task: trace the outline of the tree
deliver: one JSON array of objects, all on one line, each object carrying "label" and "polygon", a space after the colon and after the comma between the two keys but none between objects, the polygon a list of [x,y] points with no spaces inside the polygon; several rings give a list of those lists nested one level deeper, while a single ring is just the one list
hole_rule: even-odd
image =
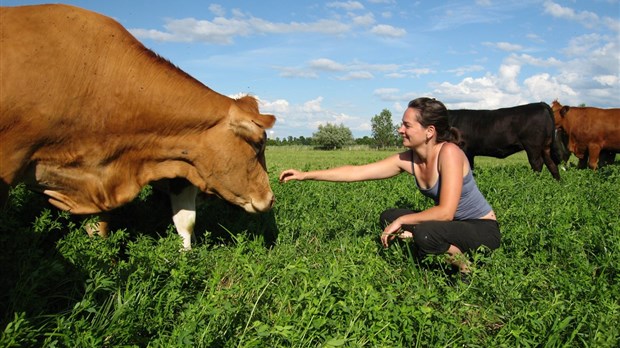
[{"label": "tree", "polygon": [[379,115],[376,115],[371,119],[372,135],[376,145],[380,147],[392,146],[398,144],[398,136],[397,129],[399,128],[392,123],[392,117],[391,113],[388,109],[384,109]]},{"label": "tree", "polygon": [[325,125],[319,125],[317,132],[313,134],[313,138],[318,145],[323,148],[327,149],[331,149],[340,148],[345,145],[353,142],[353,138],[352,133],[349,129],[342,124],[338,126],[328,123]]},{"label": "tree", "polygon": [[368,136],[362,136],[364,137],[355,139],[355,143],[358,145],[365,145],[370,146],[374,145],[374,139],[373,139]]}]

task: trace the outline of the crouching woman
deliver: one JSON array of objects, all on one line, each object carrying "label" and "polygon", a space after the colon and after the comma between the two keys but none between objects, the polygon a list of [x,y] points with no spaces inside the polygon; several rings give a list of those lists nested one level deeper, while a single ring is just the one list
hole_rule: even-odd
[{"label": "crouching woman", "polygon": [[279,178],[282,183],[294,180],[314,180],[338,182],[350,182],[390,178],[403,172],[413,175],[417,187],[421,193],[434,201],[434,206],[422,211],[415,211],[403,209],[389,209],[381,214],[380,220],[384,228],[381,237],[382,246],[387,247],[394,238],[413,238],[418,257],[423,257],[429,254],[448,254],[450,262],[464,275],[470,272],[467,258],[462,255],[484,246],[492,250],[499,247],[501,235],[494,211],[478,189],[466,156],[459,146],[460,138],[458,130],[449,126],[448,111],[442,102],[430,98],[418,98],[409,102],[398,131],[407,150],[373,163],[355,166],[349,165],[323,170],[304,172],[292,169],[283,171]]}]

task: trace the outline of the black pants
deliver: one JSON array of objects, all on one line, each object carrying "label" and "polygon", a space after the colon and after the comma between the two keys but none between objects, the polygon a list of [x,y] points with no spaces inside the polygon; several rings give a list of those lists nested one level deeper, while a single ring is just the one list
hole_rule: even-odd
[{"label": "black pants", "polygon": [[[501,235],[497,221],[485,219],[474,219],[472,220],[442,221],[429,221],[414,225],[403,225],[402,229],[406,231],[412,232],[416,251],[418,257],[422,258],[428,254],[441,254],[446,253],[450,245],[456,246],[464,253],[474,251],[482,245],[492,250],[500,246]],[[381,226],[385,227],[398,218],[398,217],[417,212],[407,209],[390,209],[383,212],[380,217]]]}]

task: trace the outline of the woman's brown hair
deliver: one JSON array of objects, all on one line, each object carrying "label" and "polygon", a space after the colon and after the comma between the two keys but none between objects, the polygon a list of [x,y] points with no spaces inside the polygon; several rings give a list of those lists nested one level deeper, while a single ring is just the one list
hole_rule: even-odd
[{"label": "woman's brown hair", "polygon": [[424,97],[420,97],[409,102],[408,107],[419,110],[419,116],[417,121],[424,127],[434,126],[437,134],[437,142],[444,142],[446,141],[454,143],[461,147],[463,145],[460,131],[456,128],[450,126],[449,119],[449,112],[443,103],[433,98]]}]

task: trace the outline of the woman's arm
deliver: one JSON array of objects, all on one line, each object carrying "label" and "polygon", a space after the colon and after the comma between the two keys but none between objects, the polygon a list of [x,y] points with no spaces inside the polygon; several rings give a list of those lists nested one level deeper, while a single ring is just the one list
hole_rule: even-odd
[{"label": "woman's arm", "polygon": [[[406,168],[407,164],[411,165],[411,153],[408,151],[402,153],[393,155],[382,160],[372,163],[364,165],[349,165],[323,170],[319,170],[304,172],[293,169],[289,169],[282,172],[279,177],[280,182],[287,182],[293,180],[313,180],[339,182],[349,182],[380,179],[392,177],[400,173],[405,170],[412,171]],[[407,163],[407,156],[409,160]]]}]

